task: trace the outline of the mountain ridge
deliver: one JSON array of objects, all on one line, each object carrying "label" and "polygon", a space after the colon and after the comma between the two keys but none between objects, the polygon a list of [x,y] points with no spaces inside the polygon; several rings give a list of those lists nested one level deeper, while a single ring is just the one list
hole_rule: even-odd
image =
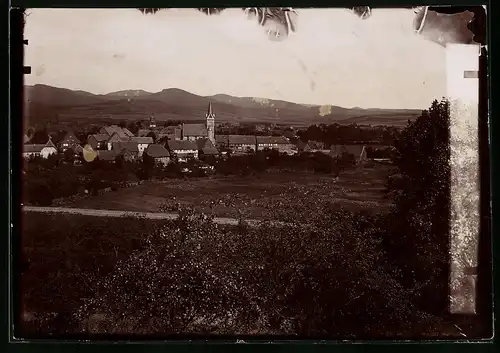
[{"label": "mountain ridge", "polygon": [[203,119],[207,110],[208,102],[211,102],[217,119],[222,122],[268,122],[285,124],[306,125],[322,123],[346,122],[355,123],[363,120],[364,124],[383,125],[400,125],[420,115],[421,111],[416,109],[348,108],[332,105],[309,105],[257,97],[237,97],[225,94],[218,94],[210,96],[202,96],[177,88],[167,88],[157,92],[149,92],[141,89],[116,91],[105,94],[94,94],[86,91],[55,87],[41,84],[30,86],[25,86],[25,100],[28,105],[39,105],[57,110],[59,116],[69,119],[81,117],[89,118],[96,117],[106,117],[126,119],[141,119],[154,114],[157,120],[166,120],[170,119],[187,121]]}]

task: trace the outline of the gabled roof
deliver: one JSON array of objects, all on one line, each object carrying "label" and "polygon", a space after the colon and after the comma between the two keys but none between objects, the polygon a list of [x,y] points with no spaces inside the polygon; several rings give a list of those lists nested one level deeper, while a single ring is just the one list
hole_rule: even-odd
[{"label": "gabled roof", "polygon": [[361,156],[365,151],[365,146],[363,145],[332,145],[330,149],[330,155],[334,157],[340,156],[344,153],[352,154],[353,155],[357,158]]},{"label": "gabled roof", "polygon": [[257,141],[256,136],[248,135],[229,135],[228,138],[228,143],[231,144],[240,144],[251,145],[255,145]]},{"label": "gabled roof", "polygon": [[23,149],[23,153],[39,153],[45,148],[50,148],[57,149],[50,138],[46,144],[24,144]]},{"label": "gabled roof", "polygon": [[106,134],[93,134],[88,136],[90,137],[88,138],[92,137],[98,142],[103,142],[107,141],[110,137],[110,135]]},{"label": "gabled roof", "polygon": [[46,145],[44,144],[25,144],[23,147],[23,153],[40,153],[45,146],[46,148]]},{"label": "gabled roof", "polygon": [[199,151],[206,155],[215,155],[219,153],[217,149],[208,138],[201,138],[196,141],[198,148]]},{"label": "gabled roof", "polygon": [[286,138],[282,136],[258,136],[256,137],[257,141],[257,144],[290,144],[290,141]]},{"label": "gabled roof", "polygon": [[183,136],[208,136],[208,132],[206,127],[205,124],[183,124],[182,127],[182,132]]},{"label": "gabled roof", "polygon": [[134,135],[131,131],[126,128],[122,128],[122,130],[126,136],[131,137],[135,136]]},{"label": "gabled roof", "polygon": [[113,142],[112,145],[112,150],[116,150],[114,151],[120,152],[124,149],[126,149],[133,153],[138,153],[139,151],[138,147],[138,143],[134,142]]},{"label": "gabled roof", "polygon": [[28,137],[25,133],[24,135],[24,142],[25,144],[29,142],[30,141],[30,137]]},{"label": "gabled roof", "polygon": [[168,149],[172,151],[185,150],[198,150],[198,147],[196,142],[195,141],[183,140],[168,140],[167,143]]},{"label": "gabled roof", "polygon": [[124,142],[129,140],[129,138],[128,137],[124,137],[120,136],[117,132],[114,132],[109,138],[107,141],[108,143],[119,142]]},{"label": "gabled roof", "polygon": [[72,148],[75,153],[83,153],[83,147],[80,145],[75,145],[69,148]]},{"label": "gabled roof", "polygon": [[56,147],[50,138],[49,139],[47,143],[46,143],[44,147],[51,147],[56,149]]},{"label": "gabled roof", "polygon": [[118,155],[118,154],[120,154],[113,150],[98,150],[97,152],[97,156],[100,160],[109,161],[114,161]]},{"label": "gabled roof", "polygon": [[[117,133],[120,137],[125,138],[133,136],[133,135],[127,128],[128,133],[127,133],[126,133],[124,129],[116,125],[113,125],[109,126],[105,126],[101,128],[100,132],[104,132],[110,136],[114,133]],[[129,132],[132,135],[128,135]]]},{"label": "gabled roof", "polygon": [[140,144],[150,144],[154,143],[154,141],[152,137],[132,137],[131,136],[130,141]]},{"label": "gabled roof", "polygon": [[147,148],[145,152],[147,155],[153,158],[161,158],[168,157],[171,155],[168,151],[163,145],[159,144],[150,144]]},{"label": "gabled roof", "polygon": [[198,139],[194,142],[196,143],[199,150],[200,150],[206,147],[213,147],[212,143],[211,142],[208,138],[201,138],[199,139]]}]

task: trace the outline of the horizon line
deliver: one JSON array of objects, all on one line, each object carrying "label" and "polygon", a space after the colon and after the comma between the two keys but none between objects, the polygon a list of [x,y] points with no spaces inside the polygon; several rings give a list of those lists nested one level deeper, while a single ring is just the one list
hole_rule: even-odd
[{"label": "horizon line", "polygon": [[[295,104],[307,107],[322,107],[324,106],[337,107],[345,109],[376,110],[419,110],[421,111],[429,108],[386,108],[374,107],[364,108],[357,106],[351,107],[347,107],[339,105],[329,104],[311,104],[301,103],[279,99],[251,96],[238,96],[225,93],[217,93],[212,95],[206,96],[199,95],[178,87],[174,87],[164,88],[156,92],[152,92],[141,88],[131,89],[125,89],[103,93],[96,93],[86,90],[73,89],[65,87],[60,87],[42,83],[28,85],[24,83],[24,87],[44,86],[58,89],[62,89],[77,92],[82,92],[94,95],[95,96],[106,96],[114,93],[126,91],[142,91],[149,94],[156,94],[168,90],[178,90],[203,98],[212,98],[218,95],[224,95],[236,98],[245,99],[243,98],[254,99],[262,99]],[[430,101],[429,106],[433,103]],[[220,103],[225,103],[223,102],[217,101]]]}]

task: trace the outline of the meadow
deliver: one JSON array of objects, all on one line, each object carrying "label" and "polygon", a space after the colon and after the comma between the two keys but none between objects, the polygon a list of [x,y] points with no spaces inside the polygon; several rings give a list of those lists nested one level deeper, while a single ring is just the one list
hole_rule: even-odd
[{"label": "meadow", "polygon": [[390,207],[390,201],[385,194],[387,177],[391,170],[391,166],[376,164],[344,170],[337,178],[327,175],[303,172],[269,172],[247,176],[213,176],[208,178],[170,179],[162,181],[146,181],[137,187],[121,189],[80,200],[67,205],[68,207],[119,210],[138,212],[159,212],[160,208],[167,212],[175,212],[178,207],[186,207],[194,209],[198,213],[205,213],[220,217],[233,217],[242,216],[246,218],[264,220],[271,218],[282,218],[281,214],[291,208],[300,208],[310,204],[320,205],[326,201],[350,210],[367,210],[382,211]]}]

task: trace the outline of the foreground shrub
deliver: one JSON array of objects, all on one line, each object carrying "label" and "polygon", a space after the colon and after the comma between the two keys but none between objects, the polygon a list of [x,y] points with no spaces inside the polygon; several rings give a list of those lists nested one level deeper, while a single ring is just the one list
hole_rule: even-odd
[{"label": "foreground shrub", "polygon": [[325,208],[325,212],[306,224],[291,223],[285,226],[263,223],[258,227],[217,225],[208,217],[196,216],[189,210],[185,210],[174,224],[164,227],[147,238],[148,246],[117,265],[115,271],[103,279],[95,297],[79,309],[74,318],[81,323],[80,331],[88,333],[141,334],[239,334],[248,335],[261,334],[344,337],[368,337],[383,333],[412,329],[416,319],[424,321],[424,316],[408,307],[410,293],[394,281],[385,267],[385,258],[380,245],[382,233],[378,227],[378,220],[370,216]]},{"label": "foreground shrub", "polygon": [[28,212],[23,214],[22,230],[20,236],[20,301],[25,316],[19,329],[26,333],[38,332],[47,333],[62,333],[71,329],[72,322],[70,314],[77,310],[87,298],[92,298],[98,288],[98,280],[105,277],[114,270],[117,262],[127,259],[134,250],[141,249],[145,246],[145,235],[154,231],[158,225],[155,221],[129,217],[117,218],[96,217],[75,215],[32,213]]}]

